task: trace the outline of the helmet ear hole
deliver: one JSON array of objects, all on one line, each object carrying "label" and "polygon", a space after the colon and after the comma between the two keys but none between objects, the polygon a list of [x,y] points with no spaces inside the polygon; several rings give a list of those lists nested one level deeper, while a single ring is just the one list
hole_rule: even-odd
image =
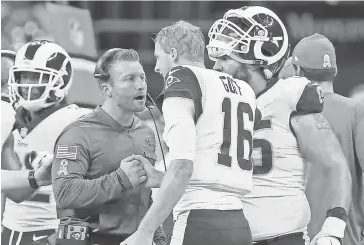
[{"label": "helmet ear hole", "polygon": [[53,90],[49,92],[49,97],[48,95],[47,101],[48,103],[52,102],[56,102],[60,101],[60,99],[64,97],[64,91],[59,89],[55,90]]},{"label": "helmet ear hole", "polygon": [[273,56],[279,51],[277,46],[273,43],[271,42],[264,42],[261,48],[262,50],[262,54],[268,57],[272,57]]},{"label": "helmet ear hole", "polygon": [[64,91],[62,90],[57,89],[54,93],[55,96],[59,98],[62,98],[64,95]]}]

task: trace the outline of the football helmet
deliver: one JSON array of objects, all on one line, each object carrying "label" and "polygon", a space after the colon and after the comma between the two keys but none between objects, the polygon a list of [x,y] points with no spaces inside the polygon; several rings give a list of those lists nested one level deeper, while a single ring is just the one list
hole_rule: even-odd
[{"label": "football helmet", "polygon": [[210,59],[214,61],[220,56],[227,55],[241,63],[254,65],[258,65],[263,67],[268,68],[277,63],[282,63],[281,60],[289,55],[289,42],[286,28],[278,16],[272,11],[264,7],[258,6],[249,6],[236,9],[232,9],[225,13],[222,19],[217,20],[211,27],[208,34],[209,38],[209,43],[207,47]]},{"label": "football helmet", "polygon": [[[21,106],[28,110],[38,110],[52,105],[62,100],[66,95],[72,83],[72,77],[73,73],[70,56],[68,54],[62,47],[52,42],[43,40],[35,40],[23,45],[18,51],[16,55],[14,64],[10,69],[8,86],[9,84],[9,92],[11,101],[17,105],[15,106]],[[31,72],[38,81],[38,82],[27,83],[21,82],[21,74],[24,72]],[[34,89],[38,90],[36,98],[31,95]]]}]

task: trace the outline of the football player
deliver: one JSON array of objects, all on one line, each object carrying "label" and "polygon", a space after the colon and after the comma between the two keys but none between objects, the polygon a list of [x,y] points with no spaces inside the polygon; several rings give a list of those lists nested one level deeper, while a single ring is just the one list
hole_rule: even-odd
[{"label": "football player", "polygon": [[[363,233],[364,225],[364,183],[363,179],[364,169],[364,134],[364,103],[340,95],[335,93],[333,88],[334,84],[334,79],[337,73],[336,54],[334,46],[328,38],[316,33],[313,35],[303,38],[296,46],[292,53],[291,66],[286,66],[284,75],[293,75],[289,70],[293,70],[295,75],[306,77],[313,81],[317,82],[324,92],[325,96],[324,108],[322,113],[327,119],[339,140],[349,165],[352,179],[352,204],[350,208],[343,244],[358,245],[364,245],[364,237]],[[315,169],[315,164],[309,167],[307,183],[305,191],[309,201],[311,209],[311,220],[307,230],[310,237],[314,237],[320,230],[325,218],[323,210],[327,209],[327,206],[332,198],[329,188],[336,188],[336,186],[329,186],[325,185],[325,179],[321,178],[321,173]],[[327,195],[323,195],[324,190]]]},{"label": "football player", "polygon": [[157,196],[135,233],[122,244],[132,245],[151,244],[152,234],[173,209],[175,222],[170,245],[191,245],[198,244],[221,245],[243,245],[252,243],[250,230],[242,209],[242,204],[239,197],[250,192],[252,185],[252,165],[250,157],[252,146],[252,138],[255,107],[256,109],[254,92],[249,85],[226,74],[206,69],[204,65],[204,56],[205,42],[201,29],[185,21],[179,21],[174,24],[163,28],[157,35],[155,41],[156,72],[161,74],[165,79],[163,92],[157,101],[162,102],[162,110],[165,122],[165,128],[163,137],[170,150],[166,162],[171,162],[164,178],[154,178],[148,165],[144,163],[147,174],[147,182],[156,181],[155,186],[160,188]]},{"label": "football player", "polygon": [[[13,128],[15,121],[15,112],[9,100],[8,87],[9,69],[13,64],[15,57],[15,52],[8,50],[1,50],[1,148],[9,136]],[[2,168],[9,168],[6,164],[2,164]]]},{"label": "football player", "polygon": [[305,245],[305,235],[310,218],[310,208],[304,191],[306,160],[316,165],[327,184],[336,186],[330,207],[327,211],[325,223],[313,242],[319,244],[338,244],[343,237],[346,224],[347,212],[351,199],[350,193],[351,185],[351,178],[343,152],[337,139],[326,119],[320,114],[323,106],[323,95],[321,90],[317,85],[302,77],[294,77],[287,79],[280,79],[276,78],[289,53],[289,42],[286,28],[277,15],[272,11],[264,7],[252,6],[229,10],[224,16],[213,24],[209,32],[208,52],[211,59],[215,61],[214,70],[225,72],[236,78],[246,81],[251,85],[257,96],[257,106],[254,141],[254,148],[252,156],[254,164],[253,177],[254,188],[251,193],[243,197],[244,210],[251,227],[253,238],[257,245],[269,244],[273,245]]},{"label": "football player", "polygon": [[[66,126],[81,116],[89,112],[89,110],[79,108],[75,105],[66,105],[61,103],[72,83],[72,77],[73,71],[70,57],[64,49],[55,43],[37,40],[27,43],[18,50],[14,64],[10,69],[9,89],[10,99],[16,106],[16,129],[13,133],[13,142],[8,140],[3,146],[2,159],[9,161],[15,157],[19,159],[22,169],[29,169],[29,181],[33,189],[27,189],[26,193],[18,191],[5,192],[8,198],[6,202],[3,223],[4,228],[1,237],[1,244],[47,244],[57,228],[58,223],[56,215],[56,208],[51,186],[38,188],[37,183],[34,179],[34,172],[39,166],[39,161],[32,161],[36,156],[36,152],[53,152],[54,144],[58,136]],[[28,195],[29,199],[17,204],[20,198]],[[11,153],[15,151],[17,156]]]},{"label": "football player", "polygon": [[[1,50],[1,126],[1,149],[6,141],[10,136],[12,138],[12,131],[15,121],[15,112],[9,100],[8,85],[9,71],[14,62],[16,54],[14,51],[8,50]],[[1,191],[13,191],[25,188],[31,188],[28,179],[29,171],[16,171],[2,170],[5,169],[16,169],[21,164],[17,161],[17,158],[12,158],[10,162],[2,161],[1,180]],[[38,161],[38,163],[33,163],[42,165],[34,174],[34,178],[39,186],[50,185],[50,169],[52,158],[51,156],[44,152],[38,154],[33,161]],[[2,204],[2,211],[5,203],[3,195],[1,200]],[[10,165],[11,162],[16,164],[14,166]],[[13,139],[9,139],[10,142]]]}]

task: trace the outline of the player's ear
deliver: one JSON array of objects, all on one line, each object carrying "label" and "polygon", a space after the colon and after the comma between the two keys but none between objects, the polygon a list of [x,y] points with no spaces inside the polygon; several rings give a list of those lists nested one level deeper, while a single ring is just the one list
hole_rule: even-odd
[{"label": "player's ear", "polygon": [[178,53],[176,49],[175,48],[171,48],[171,54],[172,60],[173,62],[177,61],[178,55]]},{"label": "player's ear", "polygon": [[112,97],[112,86],[108,83],[102,83],[101,86],[101,91],[103,95],[109,98]]}]

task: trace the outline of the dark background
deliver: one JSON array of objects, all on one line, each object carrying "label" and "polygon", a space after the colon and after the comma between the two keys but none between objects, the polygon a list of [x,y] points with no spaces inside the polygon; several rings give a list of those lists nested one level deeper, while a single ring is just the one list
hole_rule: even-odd
[{"label": "dark background", "polygon": [[[326,36],[334,43],[337,52],[338,72],[335,82],[335,91],[348,97],[356,85],[364,84],[363,72],[364,66],[364,2],[342,1],[303,1],[299,2],[289,1],[175,1],[168,2],[164,1],[74,1],[50,2],[63,5],[59,8],[45,2],[12,2],[2,1],[2,49],[17,49],[21,43],[33,38],[48,37],[61,44],[74,56],[80,56],[91,60],[95,58],[107,49],[116,47],[136,49],[139,53],[148,78],[148,90],[154,98],[160,91],[162,87],[162,78],[153,71],[155,63],[153,55],[154,44],[152,38],[162,28],[180,19],[187,20],[201,27],[206,36],[210,27],[215,20],[222,17],[228,9],[241,7],[245,5],[256,5],[265,6],[273,10],[282,20],[286,25],[293,48],[300,39],[316,32]],[[67,44],[67,38],[73,40],[75,36],[68,37],[62,34],[65,30],[60,23],[66,20],[71,20],[65,24],[77,29],[75,33],[84,32],[83,44],[77,48]],[[76,90],[71,93],[75,96],[85,91],[79,91],[86,86],[90,90],[98,87],[87,85],[95,82],[90,74],[80,74],[74,81]],[[74,11],[73,7],[77,8],[75,13],[79,12],[83,19],[77,25],[70,23],[72,18],[66,14]],[[30,33],[29,21],[35,22],[43,32],[39,34]],[[55,9],[64,11],[64,17],[58,17],[54,14]],[[206,67],[211,68],[213,63],[206,57]],[[54,29],[58,22],[62,30]],[[20,38],[23,33],[24,38]]]}]

